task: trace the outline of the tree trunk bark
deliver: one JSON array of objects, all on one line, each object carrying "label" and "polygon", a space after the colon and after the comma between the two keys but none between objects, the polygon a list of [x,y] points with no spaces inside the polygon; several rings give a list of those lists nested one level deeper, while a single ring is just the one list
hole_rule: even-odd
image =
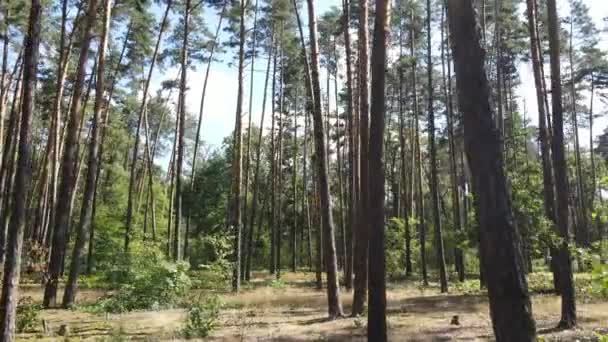
[{"label": "tree trunk bark", "polygon": [[[326,161],[327,160],[323,130],[323,122],[321,104],[320,100],[316,100],[314,104],[313,119],[315,146],[317,177],[319,187],[321,216],[325,249],[325,260],[327,276],[328,313],[330,318],[336,318],[343,315],[342,304],[340,298],[340,291],[338,281],[337,261],[334,232],[334,227],[331,206],[331,198],[330,194]],[[307,0],[308,9],[309,31],[311,50],[311,74],[313,89],[313,98],[320,99],[319,64],[316,18],[314,4],[314,0]]]},{"label": "tree trunk bark", "polygon": [[112,0],[106,0],[103,13],[104,14],[101,38],[99,45],[95,97],[91,137],[89,148],[89,152],[87,174],[81,208],[80,221],[78,226],[77,235],[73,251],[69,276],[66,286],[63,299],[63,308],[70,308],[74,303],[76,295],[78,279],[85,254],[85,244],[89,237],[88,237],[91,224],[92,204],[95,192],[97,169],[99,168],[100,156],[99,154],[101,114],[104,99],[105,81],[105,58],[111,18]]},{"label": "tree trunk bark", "polygon": [[98,0],[89,0],[84,26],[76,78],[74,85],[72,100],[66,131],[66,137],[62,165],[63,163],[61,182],[59,189],[55,223],[52,238],[52,243],[49,267],[49,274],[46,282],[43,303],[46,308],[55,306],[59,279],[62,269],[65,253],[70,222],[71,198],[75,185],[77,169],[78,147],[78,133],[83,108],[82,93],[90,44],[93,37],[93,32],[98,6]]},{"label": "tree trunk bark", "polygon": [[[527,8],[528,26],[530,38],[531,53],[535,84],[537,102],[538,106],[539,135],[539,139],[541,150],[541,159],[543,174],[543,195],[544,213],[547,218],[552,224],[556,224],[555,209],[555,205],[554,182],[553,177],[550,147],[550,134],[547,128],[546,97],[544,89],[544,78],[542,70],[543,59],[541,53],[539,38],[537,27],[537,5],[536,0],[527,0]],[[559,291],[559,285],[558,281],[560,277],[558,273],[558,268],[554,266],[557,259],[556,250],[552,247],[551,252],[552,258],[551,262],[554,280],[554,288]]]},{"label": "tree trunk bark", "polygon": [[354,317],[362,314],[365,306],[367,292],[368,276],[368,266],[369,236],[370,232],[369,221],[369,162],[368,158],[369,144],[369,64],[368,22],[368,0],[359,0],[359,33],[359,105],[360,125],[359,129],[360,139],[360,160],[360,183],[358,213],[358,222],[356,226],[355,236],[354,267],[355,274],[352,313]]},{"label": "tree trunk bark", "polygon": [[252,255],[253,245],[253,229],[257,212],[258,198],[260,187],[260,170],[262,142],[267,99],[267,92],[273,58],[276,59],[276,55],[274,39],[274,31],[273,29],[270,39],[270,49],[268,53],[268,60],[264,84],[264,88],[262,104],[262,109],[258,137],[258,145],[256,151],[255,160],[254,177],[252,197],[252,204],[249,223],[250,231],[248,236],[245,275],[245,280],[249,282],[251,274]]},{"label": "tree trunk bark", "polygon": [[559,285],[562,298],[561,319],[558,326],[562,328],[573,328],[576,324],[576,308],[571,256],[569,250],[569,243],[570,239],[568,219],[568,200],[569,192],[568,188],[567,169],[564,150],[562,92],[560,62],[560,27],[555,0],[547,0],[548,7],[551,78],[553,122],[552,154],[556,188],[556,221],[559,232],[563,240],[558,248],[557,257],[558,255],[557,266],[559,270],[560,278]]},{"label": "tree trunk bark", "polygon": [[383,161],[383,142],[386,110],[385,99],[385,85],[387,62],[387,42],[390,29],[390,1],[384,0],[376,0],[375,20],[371,61],[372,80],[371,85],[371,120],[369,146],[369,172],[375,176],[370,178],[369,188],[370,232],[369,257],[369,307],[367,331],[369,341],[387,341],[386,302],[385,232],[384,206],[385,194],[385,177]]},{"label": "tree trunk bark", "polygon": [[125,241],[125,252],[129,252],[129,247],[132,231],[133,222],[134,192],[136,178],[137,161],[138,159],[140,134],[144,112],[146,110],[148,102],[148,93],[153,73],[164,31],[167,26],[168,15],[172,4],[172,0],[168,0],[160,27],[157,40],[155,46],[143,91],[143,98],[139,110],[138,121],[135,136],[135,140],[131,160],[127,207]]},{"label": "tree trunk bark", "polygon": [[245,43],[245,13],[246,9],[245,0],[240,0],[239,4],[240,12],[239,45],[238,84],[236,111],[235,120],[235,127],[233,147],[232,188],[232,201],[230,221],[231,229],[235,232],[234,251],[234,256],[235,260],[234,271],[232,282],[232,291],[237,293],[240,289],[241,253],[241,236],[242,232],[241,217],[242,193],[241,189],[242,175],[242,123],[243,89],[243,80],[245,52],[244,53]]},{"label": "tree trunk bark", "polygon": [[1,331],[0,340],[5,341],[13,341],[15,337],[16,312],[19,296],[18,292],[19,287],[21,264],[21,257],[26,218],[26,198],[30,176],[30,160],[31,156],[30,133],[32,117],[34,108],[40,37],[41,5],[39,0],[32,0],[31,3],[27,36],[24,40],[25,50],[24,56],[23,89],[19,138],[18,158],[15,175],[15,189],[13,196],[10,225],[8,236],[7,248],[8,252],[4,266],[2,290],[0,299],[1,317],[0,327]]},{"label": "tree trunk bark", "polygon": [[[420,128],[419,119],[420,115],[418,101],[417,82],[417,63],[415,57],[415,43],[416,39],[413,27],[410,30],[410,56],[413,62],[411,71],[412,75],[412,88],[413,98],[414,124],[415,138],[414,145],[416,157],[416,191],[416,216],[420,242],[421,264],[421,269],[423,285],[428,287],[428,280],[426,256],[426,226],[424,208],[424,203],[422,187],[423,178],[422,177],[422,162],[420,144]],[[413,11],[411,14],[411,21],[415,20]]]},{"label": "tree trunk bark", "polygon": [[437,254],[437,260],[439,268],[440,285],[442,294],[448,292],[447,276],[444,251],[441,222],[438,189],[437,163],[435,133],[435,118],[433,102],[434,98],[433,79],[432,75],[433,71],[432,59],[431,0],[427,0],[427,65],[428,109],[428,123],[429,145],[430,167],[430,189],[433,208],[433,222],[435,230],[435,247]]},{"label": "tree trunk bark", "polygon": [[[446,104],[446,116],[448,136],[450,172],[450,179],[452,202],[452,218],[456,234],[460,234],[462,228],[460,210],[460,198],[458,182],[456,159],[456,146],[454,134],[454,116],[452,86],[451,62],[449,53],[446,49],[446,44],[449,50],[450,39],[449,41],[449,31],[447,25],[447,19],[443,19],[441,32],[442,38],[441,47],[442,61],[443,85]],[[464,257],[462,249],[457,246],[454,251],[455,267],[458,274],[459,281],[463,282],[465,279]],[[447,11],[447,2],[444,2],[444,7],[441,11],[444,18]],[[447,65],[447,76],[446,73],[446,63]],[[461,242],[457,240],[457,243]]]},{"label": "tree trunk bark", "polygon": [[480,43],[481,37],[475,16],[475,11],[471,0],[449,0],[448,7],[450,30],[454,38],[452,44],[456,72],[459,104],[464,117],[465,137],[465,149],[473,177],[474,189],[478,203],[480,229],[481,259],[487,282],[491,314],[496,341],[535,341],[535,324],[532,315],[530,298],[524,273],[518,235],[513,223],[503,164],[503,155],[500,133],[492,116],[493,111],[490,105],[490,92],[485,67],[485,53]]}]

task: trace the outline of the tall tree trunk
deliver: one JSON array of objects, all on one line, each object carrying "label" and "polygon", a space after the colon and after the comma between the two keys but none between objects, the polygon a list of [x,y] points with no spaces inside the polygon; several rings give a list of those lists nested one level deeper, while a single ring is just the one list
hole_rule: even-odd
[{"label": "tall tree trunk", "polygon": [[35,100],[35,91],[36,87],[40,37],[41,5],[39,0],[32,0],[31,3],[27,36],[24,40],[25,50],[24,56],[23,89],[21,113],[21,122],[17,165],[15,175],[15,189],[13,196],[10,225],[8,232],[7,251],[8,251],[4,265],[2,291],[0,299],[1,317],[0,327],[1,331],[0,340],[5,341],[13,341],[15,337],[16,312],[19,296],[18,292],[19,287],[21,264],[21,257],[26,218],[26,198],[30,176],[30,161],[31,155],[30,130]]},{"label": "tall tree trunk", "polygon": [[503,165],[503,156],[500,133],[492,116],[493,111],[490,105],[490,92],[485,67],[485,52],[480,43],[481,35],[476,21],[474,8],[471,0],[449,0],[448,7],[450,30],[454,38],[452,44],[457,82],[459,105],[464,117],[465,137],[465,149],[473,177],[475,195],[478,201],[482,266],[487,280],[490,309],[496,341],[535,341],[535,323],[532,315],[530,299],[522,265],[522,260],[518,234],[512,222],[511,209]]},{"label": "tall tree trunk", "polygon": [[346,259],[345,276],[345,286],[348,291],[353,288],[353,235],[355,222],[357,222],[357,202],[358,196],[356,186],[358,179],[354,176],[358,175],[358,169],[356,167],[354,147],[355,141],[355,136],[353,101],[353,88],[351,50],[350,21],[350,0],[342,0],[343,11],[342,20],[345,50],[346,78],[346,115],[348,123],[349,151],[349,156],[350,166],[349,170],[350,188],[350,195],[348,219],[348,229]]},{"label": "tall tree trunk", "polygon": [[179,114],[180,116],[177,134],[178,135],[176,155],[174,199],[174,206],[175,214],[173,232],[174,232],[172,245],[174,261],[181,260],[180,242],[182,215],[182,204],[183,200],[182,191],[182,181],[185,147],[186,104],[187,80],[188,58],[188,43],[189,27],[191,4],[191,0],[186,0],[184,16],[184,26],[182,48],[180,60],[182,72],[180,82],[180,107]]},{"label": "tall tree trunk", "polygon": [[294,104],[293,125],[293,167],[292,174],[293,208],[293,222],[291,238],[292,238],[291,245],[292,253],[291,268],[292,272],[296,272],[298,263],[297,242],[298,220],[298,211],[297,206],[298,202],[297,181],[297,174],[298,168],[297,164],[298,152],[297,137],[298,123],[297,119],[298,113],[298,87],[295,86]]},{"label": "tall tree trunk", "polygon": [[[284,62],[285,58],[283,44],[280,51],[280,67],[279,88],[278,92],[279,102],[278,114],[279,112],[278,123],[277,152],[277,191],[278,199],[277,208],[276,243],[276,273],[277,279],[280,278],[282,259],[281,253],[283,229],[283,215],[282,211],[283,207],[283,158],[284,150],[283,145],[284,119],[283,115],[285,94],[284,90],[285,66]],[[281,42],[284,42],[284,26],[282,23],[281,32]]]},{"label": "tall tree trunk", "polygon": [[297,23],[301,48],[301,54],[304,66],[305,76],[305,89],[307,98],[306,105],[303,153],[303,180],[305,196],[302,197],[303,202],[306,207],[307,229],[308,233],[308,250],[309,264],[311,268],[313,264],[312,251],[312,229],[310,208],[307,188],[308,180],[307,167],[308,139],[308,132],[309,116],[314,109],[314,103],[315,99],[313,97],[312,82],[309,59],[307,52],[302,23],[300,18],[298,5],[296,0],[293,0],[292,2]]},{"label": "tall tree trunk", "polygon": [[250,229],[250,232],[248,236],[245,274],[245,280],[250,281],[252,259],[253,243],[253,229],[257,212],[258,198],[260,187],[260,172],[262,141],[263,136],[267,97],[267,92],[273,58],[276,60],[276,54],[274,38],[274,30],[270,40],[270,48],[268,54],[268,60],[264,84],[264,88],[262,104],[262,108],[258,136],[258,144],[255,157],[254,177],[252,197],[252,202],[249,225]]},{"label": "tall tree trunk", "polygon": [[245,55],[244,49],[245,47],[245,13],[246,9],[245,0],[240,0],[239,6],[240,10],[239,49],[238,80],[238,86],[233,147],[232,182],[232,201],[230,221],[231,229],[235,232],[234,251],[234,259],[235,257],[234,272],[232,282],[232,289],[234,293],[240,291],[241,251],[241,236],[242,232],[241,217],[241,202],[242,191],[241,187],[242,179],[242,120],[244,63]]},{"label": "tall tree trunk", "polygon": [[[446,49],[446,45],[449,50],[449,31],[446,35],[444,32],[448,30],[446,19],[442,19],[442,28],[441,32],[442,38],[441,47],[442,61],[443,85],[446,104],[446,116],[448,136],[450,173],[450,179],[452,202],[452,217],[455,230],[458,235],[462,229],[460,211],[460,196],[459,192],[456,159],[456,146],[454,134],[454,122],[452,86],[451,63],[449,53]],[[454,251],[455,264],[459,279],[461,282],[465,280],[464,255],[462,249],[457,246]],[[445,17],[447,9],[447,0],[442,10],[442,17]],[[447,65],[447,76],[446,73],[446,63]]]},{"label": "tall tree trunk", "polygon": [[577,213],[578,215],[577,224],[575,227],[575,235],[577,245],[585,247],[589,247],[590,241],[586,204],[584,196],[585,194],[583,186],[582,176],[581,155],[580,150],[579,135],[578,118],[576,97],[577,95],[574,78],[573,41],[573,20],[570,18],[570,24],[569,47],[568,53],[570,74],[570,93],[572,109],[572,116],[574,135],[575,174],[577,195],[576,196],[576,203],[578,207]]},{"label": "tall tree trunk", "polygon": [[[323,122],[321,104],[320,100],[314,101],[313,122],[314,127],[316,174],[319,187],[320,199],[321,222],[322,222],[325,251],[324,255],[325,259],[327,278],[328,313],[330,318],[335,318],[343,315],[342,304],[340,298],[340,291],[338,281],[337,261],[333,219],[331,208],[331,198],[329,189],[328,174],[326,162],[327,158],[323,133]],[[314,0],[307,0],[309,27],[309,33],[311,49],[311,74],[313,89],[313,99],[321,99],[321,94],[319,76],[319,59],[316,18],[314,4]]]},{"label": "tall tree trunk", "polygon": [[[99,167],[97,171],[95,188],[91,218],[91,227],[88,244],[87,271],[86,269],[87,274],[92,274],[94,263],[94,254],[93,254],[95,243],[94,237],[98,190],[98,185],[102,168],[102,167]],[[131,30],[131,23],[127,26],[127,31],[123,40],[121,51],[112,76],[106,102],[110,103],[119,77],[118,77],[126,50],[127,43]],[[106,106],[103,115],[101,129],[101,138],[99,152],[100,165],[103,166],[104,146],[105,139],[107,132],[107,128],[110,117],[110,106]]]},{"label": "tall tree trunk", "polygon": [[[539,37],[537,27],[537,5],[536,0],[527,0],[527,10],[528,24],[530,39],[532,63],[533,67],[538,111],[539,133],[539,139],[541,150],[541,159],[543,174],[543,195],[544,211],[545,215],[549,221],[555,224],[556,220],[555,213],[555,198],[550,146],[550,134],[547,128],[546,98],[544,90],[544,78],[542,69],[543,59],[541,55]],[[555,266],[556,259],[556,251],[552,248],[551,252],[552,256],[552,270],[554,274],[554,285],[557,291],[559,288],[558,281],[560,277]]]},{"label": "tall tree trunk", "polygon": [[95,191],[97,170],[99,166],[100,158],[99,154],[101,114],[104,99],[105,81],[105,58],[111,18],[112,0],[105,0],[104,13],[102,31],[99,46],[94,109],[88,161],[87,174],[81,208],[80,221],[78,226],[77,235],[73,251],[69,276],[66,286],[63,299],[63,307],[67,308],[72,306],[75,300],[77,288],[77,283],[83,261],[85,254],[85,245],[87,241],[91,224],[92,204]]},{"label": "tall tree trunk", "polygon": [[568,223],[568,198],[569,194],[566,163],[564,149],[562,93],[560,62],[560,27],[555,0],[547,0],[548,9],[551,74],[551,85],[553,117],[553,128],[552,151],[553,163],[555,178],[557,204],[556,209],[556,221],[559,232],[563,240],[557,253],[558,258],[557,265],[560,276],[559,285],[562,298],[561,313],[561,319],[558,326],[562,328],[573,328],[576,324],[576,308],[571,256],[569,250],[569,243],[570,239]]},{"label": "tall tree trunk", "polygon": [[[271,119],[270,142],[270,154],[271,176],[271,195],[270,216],[270,220],[269,224],[270,228],[270,237],[271,247],[269,273],[274,275],[276,271],[276,223],[276,180],[277,170],[276,161],[275,126],[276,117],[275,116],[275,103],[276,79],[278,54],[275,50],[273,65],[272,79],[271,96]],[[277,51],[280,48],[277,42]]]},{"label": "tall tree trunk", "polygon": [[[254,18],[251,39],[251,50],[250,77],[250,85],[249,89],[247,141],[245,156],[244,180],[243,185],[244,185],[243,210],[245,217],[243,221],[243,251],[244,259],[241,263],[241,279],[246,281],[246,274],[247,276],[246,268],[248,264],[249,250],[249,246],[248,242],[253,230],[253,223],[248,227],[246,217],[249,193],[249,179],[251,171],[251,140],[253,101],[254,76],[257,51],[257,36],[258,14],[258,0],[256,0],[254,7]],[[261,126],[259,130],[263,130]]]},{"label": "tall tree trunk", "polygon": [[371,85],[372,98],[371,109],[371,120],[369,146],[369,172],[375,176],[370,178],[369,188],[370,218],[369,271],[369,307],[367,331],[369,341],[387,341],[386,304],[385,231],[384,211],[385,187],[383,156],[383,141],[385,125],[385,85],[387,62],[387,51],[390,17],[389,13],[390,1],[384,0],[376,0],[375,20],[371,61],[372,80]]},{"label": "tall tree trunk", "polygon": [[435,118],[433,102],[434,98],[433,79],[432,75],[433,71],[432,57],[431,20],[431,0],[427,0],[427,57],[428,117],[429,150],[430,162],[430,189],[433,208],[433,222],[435,230],[435,246],[437,253],[437,259],[439,270],[441,292],[444,293],[448,291],[447,275],[445,261],[441,222],[438,189],[437,162],[435,135]]},{"label": "tall tree trunk", "polygon": [[19,128],[18,128],[20,120],[18,113],[19,102],[22,97],[22,78],[24,66],[24,62],[17,61],[15,65],[18,71],[12,98],[11,108],[9,112],[9,117],[6,129],[7,133],[4,137],[2,144],[1,155],[2,160],[0,168],[0,208],[2,208],[0,215],[0,265],[4,263],[6,252],[6,248],[7,229],[4,223],[9,218],[10,200],[10,196],[12,185],[13,169],[15,153]]},{"label": "tall tree trunk", "polygon": [[369,163],[368,159],[369,143],[369,90],[368,86],[369,66],[368,17],[368,0],[359,0],[359,80],[359,106],[360,124],[359,128],[360,140],[360,156],[359,160],[360,164],[360,183],[358,213],[358,221],[355,233],[354,268],[355,278],[352,311],[352,316],[357,316],[362,314],[364,309],[366,299],[368,278],[368,261],[369,239],[370,230],[369,223]]},{"label": "tall tree trunk", "polygon": [[[143,98],[139,110],[138,120],[131,160],[127,207],[125,238],[125,252],[129,252],[129,247],[132,231],[133,222],[134,192],[136,178],[137,161],[138,159],[140,134],[144,112],[146,110],[148,102],[148,93],[161,42],[164,31],[167,26],[168,15],[172,4],[172,0],[168,0],[159,30],[158,36],[153,53],[143,91]],[[182,76],[185,72],[182,65]]]},{"label": "tall tree trunk", "polygon": [[72,98],[72,104],[66,130],[65,150],[63,155],[61,184],[59,188],[55,225],[53,232],[48,278],[46,282],[43,303],[44,307],[55,306],[59,279],[66,250],[67,238],[70,222],[71,198],[75,185],[77,168],[78,146],[78,139],[81,116],[83,109],[82,93],[90,44],[93,37],[93,32],[98,6],[98,0],[89,0],[84,27],[76,78]]},{"label": "tall tree trunk", "polygon": [[[420,240],[421,266],[423,285],[428,286],[428,279],[426,257],[426,226],[424,208],[424,202],[422,188],[422,162],[420,144],[420,126],[419,121],[420,115],[418,102],[417,79],[417,64],[415,56],[415,46],[416,38],[414,28],[410,27],[410,56],[413,62],[411,67],[412,79],[412,85],[414,120],[414,125],[415,139],[414,143],[416,164],[416,183],[415,187],[416,197],[416,210],[417,226]],[[413,11],[411,17],[412,22],[415,20]]]}]

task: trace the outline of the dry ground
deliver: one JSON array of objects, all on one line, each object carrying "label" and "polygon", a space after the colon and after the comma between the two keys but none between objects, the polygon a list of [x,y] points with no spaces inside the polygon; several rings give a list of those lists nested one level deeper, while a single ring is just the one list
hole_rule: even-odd
[{"label": "dry ground", "polygon": [[[312,275],[303,273],[283,275],[286,286],[282,288],[268,286],[268,276],[258,275],[254,284],[237,295],[223,293],[222,298],[225,304],[217,328],[207,340],[212,341],[364,341],[366,318],[348,318],[326,321],[326,305],[325,292],[312,289]],[[480,341],[493,340],[487,301],[484,296],[456,294],[442,295],[434,288],[424,290],[413,284],[406,285],[392,283],[387,294],[388,306],[389,340],[394,341]],[[155,341],[176,340],[185,317],[184,310],[172,310],[137,312],[120,315],[99,315],[76,310],[46,310],[41,314],[55,332],[62,323],[69,325],[71,340],[91,340],[114,341],[137,340]],[[552,329],[559,319],[560,305],[559,298],[551,295],[538,295],[533,297],[533,308],[540,335],[547,341],[593,341],[596,332],[608,333],[608,303],[578,303],[579,327],[576,331],[556,331]],[[93,290],[84,290],[80,294],[81,303],[93,302],[104,293]],[[41,300],[42,289],[38,286],[24,286],[23,293],[37,301]],[[44,336],[41,327],[39,332],[19,335],[20,339],[55,340]],[[349,313],[352,294],[343,292],[344,312]],[[449,325],[453,315],[459,315],[460,326]]]}]

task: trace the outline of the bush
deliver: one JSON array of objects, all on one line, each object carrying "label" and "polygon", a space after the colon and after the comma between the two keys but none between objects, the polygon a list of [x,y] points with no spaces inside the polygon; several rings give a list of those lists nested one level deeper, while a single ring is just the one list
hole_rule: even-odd
[{"label": "bush", "polygon": [[222,304],[218,296],[212,296],[199,301],[190,307],[187,312],[186,323],[183,329],[182,333],[185,338],[202,338],[207,337],[214,327],[218,319]]},{"label": "bush", "polygon": [[114,265],[105,275],[106,279],[117,291],[100,302],[101,309],[106,312],[124,312],[136,310],[156,309],[174,306],[186,295],[192,284],[188,275],[189,264],[185,262],[173,263],[166,261],[159,248],[137,246],[134,242],[133,252],[121,262]]},{"label": "bush", "polygon": [[40,322],[39,314],[42,309],[41,305],[34,304],[32,297],[24,297],[19,300],[17,310],[16,329],[18,333],[26,332],[31,331],[36,329],[36,327]]},{"label": "bush", "polygon": [[592,277],[592,287],[594,291],[604,297],[608,297],[608,265],[598,263],[593,266]]}]

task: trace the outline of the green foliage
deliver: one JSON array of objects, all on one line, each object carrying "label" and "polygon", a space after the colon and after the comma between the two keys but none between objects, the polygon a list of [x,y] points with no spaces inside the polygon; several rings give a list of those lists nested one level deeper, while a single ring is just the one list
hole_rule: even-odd
[{"label": "green foliage", "polygon": [[394,217],[389,220],[389,224],[386,233],[386,263],[387,275],[390,277],[394,277],[404,272],[405,248],[405,230],[406,228],[404,219]]},{"label": "green foliage", "polygon": [[102,300],[99,304],[102,310],[106,312],[126,312],[135,310],[154,309],[173,306],[178,303],[191,287],[191,281],[187,273],[189,266],[186,262],[174,263],[166,261],[160,249],[153,246],[145,246],[141,243],[133,243],[131,254],[120,259],[123,262],[117,262],[106,274],[106,282],[118,290],[108,297]]},{"label": "green foliage", "polygon": [[200,299],[188,309],[186,320],[186,323],[182,331],[183,336],[188,339],[195,338],[202,338],[207,337],[214,327],[218,319],[221,308],[223,304],[217,296],[213,296],[201,299]]},{"label": "green foliage", "polygon": [[286,284],[283,279],[278,278],[280,279],[273,279],[270,284],[271,287],[275,289],[282,289],[286,288]]},{"label": "green foliage", "polygon": [[232,264],[229,259],[232,248],[230,236],[219,235],[207,235],[196,238],[191,238],[190,257],[190,265],[195,269],[196,275],[193,280],[195,288],[216,289],[225,287],[231,278],[232,274]]},{"label": "green foliage", "polygon": [[42,306],[38,304],[34,304],[33,298],[29,297],[24,297],[19,300],[17,309],[16,330],[19,333],[35,330],[36,326],[40,323],[40,319],[39,315],[41,310],[42,310]]},{"label": "green foliage", "polygon": [[592,277],[593,290],[600,294],[604,297],[608,297],[608,265],[596,263],[593,267],[592,273],[591,277]]}]

